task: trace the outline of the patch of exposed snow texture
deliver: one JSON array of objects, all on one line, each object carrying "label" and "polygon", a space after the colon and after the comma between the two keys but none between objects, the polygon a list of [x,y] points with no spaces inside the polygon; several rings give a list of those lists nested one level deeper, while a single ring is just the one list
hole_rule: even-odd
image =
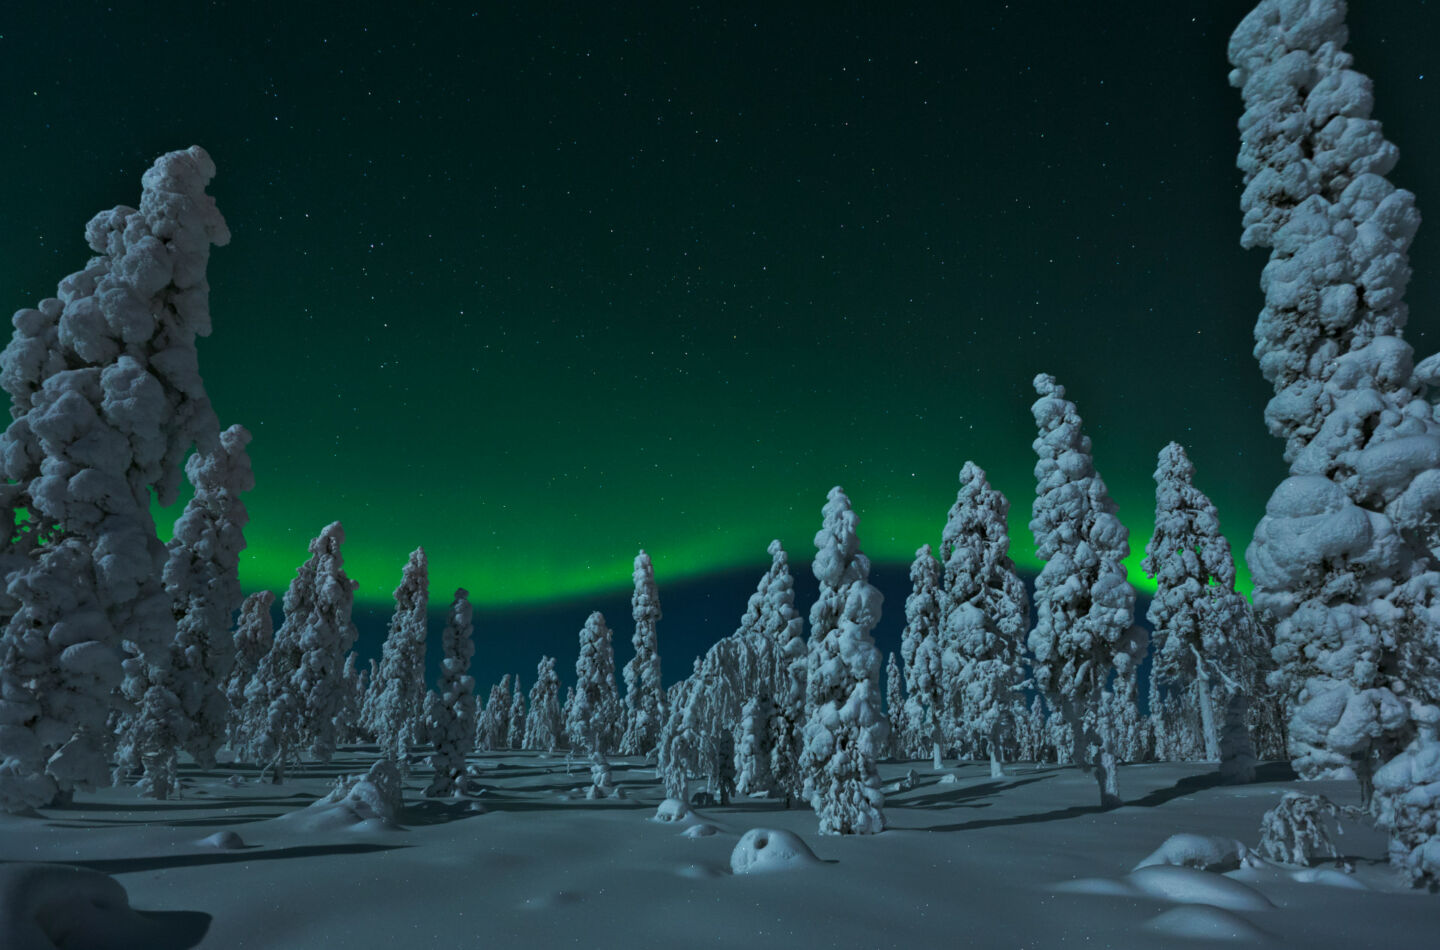
[{"label": "patch of exposed snow texture", "polygon": [[663,688],[657,642],[657,624],[662,615],[650,556],[642,549],[635,558],[633,571],[632,618],[636,627],[632,639],[635,654],[622,670],[626,689],[624,700],[624,730],[618,750],[624,755],[651,755],[657,746],[662,722]]},{"label": "patch of exposed snow texture", "polygon": [[403,773],[408,771],[408,753],[420,744],[420,713],[425,693],[424,680],[428,599],[428,561],[422,546],[412,552],[402,572],[401,582],[394,591],[395,606],[384,645],[377,679],[371,686],[372,707],[367,719],[382,751],[394,760]]},{"label": "patch of exposed snow texture", "polygon": [[438,692],[427,719],[427,733],[434,746],[430,761],[435,774],[425,794],[438,797],[457,791],[457,782],[464,773],[466,753],[474,747],[476,722],[475,683],[469,672],[475,651],[473,641],[473,609],[468,600],[468,591],[460,587],[455,593],[442,634],[443,658]]},{"label": "patch of exposed snow texture", "polygon": [[559,694],[559,682],[553,657],[542,656],[537,666],[536,680],[531,688],[522,744],[525,749],[547,752],[554,752],[561,739],[563,722],[561,718]]},{"label": "patch of exposed snow texture", "polygon": [[1079,413],[1052,376],[1040,374],[1033,382],[1040,397],[1031,408],[1040,434],[1032,444],[1038,458],[1035,468],[1037,485],[1030,526],[1043,567],[1036,584],[1035,603],[1037,622],[1028,639],[1036,686],[1062,709],[1075,732],[1076,758],[1095,771],[1103,806],[1119,804],[1112,725],[1102,713],[1111,676],[1133,677],[1143,643],[1132,630],[1135,593],[1127,579],[1124,562],[1129,553],[1128,532],[1116,515],[1116,507],[1093,464],[1090,439],[1083,434]]},{"label": "patch of exposed snow texture", "polygon": [[820,862],[807,844],[796,834],[787,830],[756,828],[748,831],[741,837],[732,852],[730,862],[733,873],[744,874],[794,870],[816,865]]},{"label": "patch of exposed snow texture", "polygon": [[967,460],[960,474],[961,485],[942,535],[941,554],[944,576],[941,600],[941,642],[957,653],[948,713],[966,726],[965,744],[973,750],[987,749],[994,777],[1002,776],[1001,750],[1013,729],[1009,715],[1022,675],[1020,664],[1022,641],[1029,626],[1029,598],[1009,554],[1008,499],[988,484],[984,470]]},{"label": "patch of exposed snow texture", "polygon": [[884,830],[883,796],[876,766],[888,738],[889,725],[882,712],[878,679],[880,659],[871,634],[879,618],[884,596],[869,581],[870,560],[860,551],[856,529],[859,519],[839,486],[829,491],[821,530],[815,535],[816,555],[811,567],[819,583],[819,594],[810,614],[811,635],[808,650],[806,708],[808,712],[800,763],[805,793],[817,815],[821,834],[872,834]]},{"label": "patch of exposed snow texture", "polygon": [[[1228,781],[1245,782],[1254,778],[1254,759],[1246,719],[1249,694],[1254,691],[1258,645],[1249,604],[1235,589],[1235,568],[1229,543],[1221,533],[1217,510],[1207,497],[1193,485],[1194,467],[1180,444],[1171,441],[1160,453],[1154,477],[1156,484],[1155,527],[1141,568],[1158,584],[1147,615],[1151,625],[1151,720],[1156,726],[1157,756],[1169,757],[1177,744],[1164,727],[1169,717],[1162,715],[1161,683],[1167,687],[1171,707],[1183,705],[1172,700],[1186,695],[1186,685],[1194,683],[1206,761],[1222,761],[1222,771]],[[1223,758],[1221,727],[1225,729]],[[1217,724],[1216,709],[1224,710]]]},{"label": "patch of exposed snow texture", "polygon": [[1233,870],[1240,867],[1248,851],[1244,844],[1235,839],[1189,833],[1179,833],[1171,836],[1157,849],[1136,865],[1136,869],[1156,865],[1170,865],[1219,872]]},{"label": "patch of exposed snow texture", "polygon": [[[68,792],[107,785],[114,737],[107,720],[113,710],[128,718],[168,667],[175,618],[160,579],[166,554],[151,517],[151,491],[162,506],[175,502],[185,456],[192,446],[212,451],[219,431],[198,370],[194,337],[211,333],[206,274],[210,246],[227,244],[230,234],[206,187],[216,171],[204,149],[195,147],[162,155],[143,176],[140,208],[119,207],[92,217],[84,233],[96,257],[60,282],[56,296],[14,314],[15,334],[0,356],[0,384],[10,396],[12,420],[0,440],[0,518],[8,527],[0,556],[7,583],[0,601],[0,690],[0,809],[22,810]],[[126,707],[115,711],[111,693],[122,676],[127,682]],[[122,666],[122,644],[133,644],[131,663]]]}]

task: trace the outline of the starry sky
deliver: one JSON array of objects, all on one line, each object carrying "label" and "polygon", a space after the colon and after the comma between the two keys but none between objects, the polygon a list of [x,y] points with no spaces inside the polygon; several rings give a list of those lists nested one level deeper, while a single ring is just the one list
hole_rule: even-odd
[{"label": "starry sky", "polygon": [[[211,3],[106,5],[81,0],[0,8],[0,302],[30,307],[87,258],[82,226],[98,210],[139,201],[139,176],[160,152],[201,143],[220,169],[211,189],[234,235],[211,259],[213,336],[201,341],[201,369],[222,422],[249,426],[256,477],[242,581],[281,591],[323,524],[342,519],[361,606],[383,610],[411,548],[427,547],[436,602],[462,584],[484,608],[505,613],[575,604],[570,643],[589,603],[616,601],[625,634],[631,559],[641,546],[652,554],[661,588],[699,592],[706,577],[748,579],[718,611],[731,628],[776,536],[805,574],[827,488],[842,484],[861,516],[860,540],[890,590],[887,624],[898,631],[907,565],[920,543],[937,543],[962,463],[973,458],[1012,501],[1013,554],[1024,569],[1037,570],[1030,533],[1033,374],[1053,372],[1077,403],[1133,544],[1133,579],[1152,525],[1155,453],[1172,438],[1186,445],[1238,554],[1285,468],[1260,414],[1270,391],[1250,354],[1264,254],[1238,247],[1237,92],[1227,85],[1226,38],[1251,4],[1232,0],[729,4],[519,2],[470,5]],[[1356,0],[1349,19],[1358,67],[1376,80],[1378,116],[1403,156],[1391,180],[1418,193],[1422,214],[1440,187],[1439,6],[1425,0]],[[1423,356],[1440,345],[1440,239],[1424,226],[1412,250],[1410,341]]]}]

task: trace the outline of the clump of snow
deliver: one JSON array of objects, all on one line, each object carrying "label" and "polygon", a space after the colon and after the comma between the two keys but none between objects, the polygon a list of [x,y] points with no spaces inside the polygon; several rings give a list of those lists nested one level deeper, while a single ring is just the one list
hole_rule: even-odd
[{"label": "clump of snow", "polygon": [[731,858],[731,869],[736,874],[754,873],[797,869],[819,863],[819,859],[799,836],[787,830],[756,828],[745,833],[732,851]]},{"label": "clump of snow", "polygon": [[143,916],[131,909],[126,889],[110,875],[89,869],[60,864],[20,863],[0,866],[0,946],[8,950],[56,950],[60,948],[109,948],[144,947],[148,950],[182,950],[198,943],[208,925],[208,917],[192,914]]},{"label": "clump of snow", "polygon": [[1237,840],[1225,837],[1180,833],[1171,836],[1157,849],[1136,865],[1135,869],[1153,866],[1177,866],[1220,872],[1239,868],[1249,853],[1249,849]]},{"label": "clump of snow", "polygon": [[953,773],[947,773],[939,779],[938,784],[945,785],[953,785],[958,783],[958,777]]},{"label": "clump of snow", "polygon": [[1275,905],[1257,890],[1244,883],[1213,873],[1186,867],[1156,865],[1138,869],[1124,879],[1140,892],[1148,896],[1189,904],[1206,904],[1231,910],[1253,911],[1270,909]]},{"label": "clump of snow", "polygon": [[331,792],[302,810],[282,816],[280,820],[290,820],[306,831],[321,831],[342,828],[353,828],[359,830],[383,830],[397,827],[396,819],[403,807],[401,778],[398,767],[386,756],[375,762],[366,774],[340,777]]},{"label": "clump of snow", "polygon": [[218,832],[196,841],[196,845],[206,847],[229,850],[245,848],[246,844],[236,832],[229,830]]},{"label": "clump of snow", "polygon": [[1358,890],[1370,890],[1368,886],[1351,875],[1338,870],[1322,868],[1309,868],[1291,872],[1290,879],[1300,883],[1312,883]]},{"label": "clump of snow", "polygon": [[713,836],[720,831],[715,825],[708,823],[700,823],[691,826],[681,833],[685,837],[693,838],[708,837]]},{"label": "clump of snow", "polygon": [[1270,942],[1272,938],[1270,934],[1243,918],[1225,909],[1200,904],[1173,908],[1164,912],[1146,924],[1147,929],[1172,937],[1211,940],[1230,940],[1240,942]]},{"label": "clump of snow", "polygon": [[691,815],[690,808],[681,800],[674,798],[667,798],[660,803],[652,820],[662,822],[673,822],[683,820]]}]

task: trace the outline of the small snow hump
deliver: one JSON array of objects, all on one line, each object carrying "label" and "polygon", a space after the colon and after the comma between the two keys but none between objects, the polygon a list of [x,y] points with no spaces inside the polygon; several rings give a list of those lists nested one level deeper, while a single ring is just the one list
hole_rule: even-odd
[{"label": "small snow hump", "polygon": [[1204,904],[1231,910],[1258,911],[1271,909],[1275,906],[1268,898],[1257,890],[1241,882],[1211,872],[1176,866],[1152,865],[1132,872],[1125,880],[1140,891],[1150,896],[1185,904]]},{"label": "small snow hump", "polygon": [[195,841],[197,846],[228,850],[245,848],[246,844],[238,834],[231,830],[224,830]]},{"label": "small snow hump", "polygon": [[1157,849],[1136,865],[1135,869],[1153,866],[1176,866],[1193,868],[1198,870],[1222,872],[1239,868],[1249,852],[1244,844],[1235,839],[1186,833],[1180,833],[1171,836]]},{"label": "small snow hump", "polygon": [[660,803],[652,820],[659,822],[674,822],[683,820],[692,814],[689,807],[681,799],[667,798]]},{"label": "small snow hump", "polygon": [[731,868],[735,874],[755,873],[796,869],[819,863],[819,859],[799,836],[787,830],[755,828],[745,833],[732,851]]},{"label": "small snow hump", "polygon": [[1172,908],[1154,918],[1145,925],[1147,929],[1172,937],[1209,940],[1223,940],[1252,943],[1268,943],[1272,941],[1271,935],[1238,915],[1218,907],[1201,904]]}]

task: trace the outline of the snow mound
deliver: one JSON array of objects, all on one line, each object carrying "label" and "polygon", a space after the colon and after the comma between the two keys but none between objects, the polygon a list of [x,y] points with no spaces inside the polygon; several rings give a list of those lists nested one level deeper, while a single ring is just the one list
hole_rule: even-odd
[{"label": "snow mound", "polygon": [[1337,870],[1324,868],[1310,868],[1291,872],[1290,876],[1292,880],[1301,883],[1312,883],[1357,890],[1369,890],[1370,888],[1361,881],[1350,875]]},{"label": "snow mound", "polygon": [[1173,908],[1157,916],[1146,924],[1147,929],[1172,937],[1212,940],[1227,940],[1243,942],[1270,942],[1272,936],[1231,911],[1217,907],[1201,904]]},{"label": "snow mound", "polygon": [[1141,896],[1141,892],[1127,882],[1106,878],[1081,878],[1055,884],[1052,889],[1058,892],[1101,896],[1132,897]]},{"label": "snow mound", "polygon": [[742,874],[796,869],[819,863],[818,859],[801,838],[788,830],[756,828],[746,832],[731,853],[731,869],[736,874]]},{"label": "snow mound", "polygon": [[1271,909],[1274,905],[1263,894],[1246,884],[1211,872],[1185,867],[1157,865],[1140,868],[1124,878],[1140,892],[1149,896],[1189,904],[1207,904],[1226,909],[1251,911]]},{"label": "snow mound", "polygon": [[953,773],[947,773],[939,779],[938,784],[943,785],[953,785],[958,783],[958,777]]},{"label": "snow mound", "polygon": [[1171,836],[1155,851],[1136,865],[1135,870],[1152,866],[1176,866],[1208,871],[1227,871],[1239,868],[1249,851],[1244,844],[1232,838],[1183,833]]},{"label": "snow mound", "polygon": [[376,761],[364,776],[354,775],[340,778],[330,793],[301,810],[282,816],[277,820],[289,822],[302,830],[311,832],[347,829],[366,831],[398,828],[396,818],[403,806],[400,775],[397,766],[386,757]]},{"label": "snow mound", "polygon": [[691,826],[681,833],[684,837],[695,838],[706,837],[716,835],[719,829],[715,825],[707,823],[700,823]]},{"label": "snow mound", "polygon": [[690,808],[680,799],[668,798],[660,803],[652,820],[659,822],[673,822],[683,820],[691,814]]},{"label": "snow mound", "polygon": [[120,950],[144,946],[148,950],[182,950],[198,945],[209,924],[208,914],[139,914],[130,908],[126,889],[112,877],[97,871],[60,864],[0,864],[0,947],[11,950]]},{"label": "snow mound", "polygon": [[225,830],[195,841],[198,846],[222,849],[240,849],[246,847],[245,843],[237,833],[230,830]]}]

